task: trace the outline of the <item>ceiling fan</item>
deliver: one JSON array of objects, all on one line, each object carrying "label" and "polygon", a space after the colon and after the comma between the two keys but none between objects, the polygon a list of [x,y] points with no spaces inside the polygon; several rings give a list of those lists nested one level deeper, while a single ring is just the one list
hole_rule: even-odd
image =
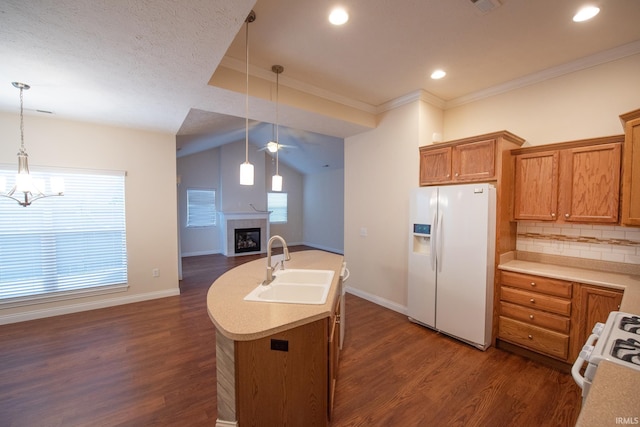
[{"label": "ceiling fan", "polygon": [[276,153],[276,152],[285,148],[297,148],[297,147],[290,145],[281,144],[273,140],[268,142],[265,146],[259,149],[258,150],[258,151],[262,151],[266,150],[270,152],[271,153]]}]

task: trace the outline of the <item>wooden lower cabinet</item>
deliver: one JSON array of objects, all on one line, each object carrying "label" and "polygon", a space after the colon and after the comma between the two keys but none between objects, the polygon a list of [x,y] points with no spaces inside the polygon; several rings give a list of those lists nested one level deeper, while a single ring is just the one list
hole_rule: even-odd
[{"label": "wooden lower cabinet", "polygon": [[520,321],[514,320],[510,318],[501,316],[499,330],[500,338],[513,343],[538,352],[563,360],[567,360],[569,349],[569,335],[560,333]]},{"label": "wooden lower cabinet", "polygon": [[498,339],[554,359],[570,364],[575,360],[596,322],[604,322],[611,311],[618,311],[624,291],[528,274],[501,271]]},{"label": "wooden lower cabinet", "polygon": [[335,390],[337,381],[340,350],[340,339],[341,333],[340,324],[341,320],[340,316],[341,304],[342,303],[341,298],[338,298],[329,322],[329,355],[328,398],[328,415],[331,420],[335,398]]},{"label": "wooden lower cabinet", "polygon": [[236,381],[236,405],[238,426],[328,426],[328,343],[327,334],[329,318],[325,318],[308,324],[263,338],[251,341],[235,341]]},{"label": "wooden lower cabinet", "polygon": [[572,308],[572,292],[573,288],[570,282],[525,274],[501,271],[501,296],[498,338],[541,354],[566,362],[569,356],[570,330],[570,319]]},{"label": "wooden lower cabinet", "polygon": [[582,348],[596,323],[598,322],[605,323],[610,312],[619,310],[620,305],[624,291],[614,289],[582,284],[579,284],[576,288],[576,293],[575,298],[576,302],[575,306],[577,310],[574,316],[572,335],[573,340],[570,355],[570,359],[575,359]]}]

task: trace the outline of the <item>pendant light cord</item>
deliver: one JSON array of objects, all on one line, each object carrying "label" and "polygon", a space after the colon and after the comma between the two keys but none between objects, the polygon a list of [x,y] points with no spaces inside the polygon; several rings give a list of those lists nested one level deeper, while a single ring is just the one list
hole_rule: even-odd
[{"label": "pendant light cord", "polygon": [[279,175],[279,152],[280,148],[279,139],[279,75],[279,71],[276,75],[276,149],[277,147],[276,154],[276,175]]},{"label": "pendant light cord", "polygon": [[25,153],[24,140],[24,130],[23,109],[23,91],[24,87],[20,86],[20,128],[21,140],[20,153]]},{"label": "pendant light cord", "polygon": [[246,23],[246,86],[245,109],[245,163],[248,163],[248,137],[249,133],[248,126],[249,120],[248,116],[249,112],[249,28],[250,18],[247,18]]}]

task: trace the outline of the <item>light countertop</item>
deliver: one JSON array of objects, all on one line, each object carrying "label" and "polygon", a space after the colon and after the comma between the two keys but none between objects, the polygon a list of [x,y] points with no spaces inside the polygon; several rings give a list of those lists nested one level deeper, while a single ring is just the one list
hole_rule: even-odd
[{"label": "light countertop", "polygon": [[[244,297],[266,278],[266,258],[251,261],[226,272],[213,283],[207,294],[207,308],[209,316],[216,327],[224,336],[235,341],[247,341],[261,338],[330,316],[339,292],[338,287],[344,256],[318,250],[291,252],[291,261],[285,261],[285,268],[334,270],[335,273],[326,303],[321,305],[272,303],[244,301]],[[282,259],[282,254],[271,258],[274,265]]]},{"label": "light countertop", "polygon": [[[640,371],[635,371],[611,362],[603,361],[599,365],[586,401],[580,413],[576,427],[594,427],[615,426],[640,423]],[[640,276],[635,275],[591,270],[567,266],[520,260],[510,260],[498,265],[501,270],[530,274],[594,285],[624,290],[620,311],[636,314],[640,314]]]}]

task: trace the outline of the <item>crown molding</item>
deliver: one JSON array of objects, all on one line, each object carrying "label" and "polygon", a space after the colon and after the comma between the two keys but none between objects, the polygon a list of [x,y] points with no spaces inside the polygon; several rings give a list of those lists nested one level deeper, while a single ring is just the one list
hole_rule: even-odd
[{"label": "crown molding", "polygon": [[621,46],[554,67],[516,79],[479,91],[450,100],[445,103],[444,110],[449,109],[504,93],[568,74],[610,62],[640,53],[640,40]]}]

